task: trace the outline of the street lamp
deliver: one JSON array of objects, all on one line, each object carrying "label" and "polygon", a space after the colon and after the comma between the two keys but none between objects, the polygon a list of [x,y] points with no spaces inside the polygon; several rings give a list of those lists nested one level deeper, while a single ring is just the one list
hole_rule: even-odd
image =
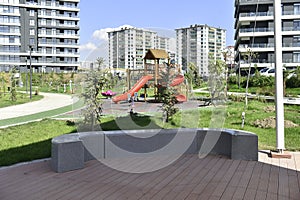
[{"label": "street lamp", "polygon": [[25,84],[26,88],[26,94],[28,94],[28,74],[27,61],[27,57],[25,58],[26,68],[26,80]]},{"label": "street lamp", "polygon": [[30,55],[29,54],[30,60],[30,99],[32,99],[32,52],[33,48],[32,45],[29,45]]}]

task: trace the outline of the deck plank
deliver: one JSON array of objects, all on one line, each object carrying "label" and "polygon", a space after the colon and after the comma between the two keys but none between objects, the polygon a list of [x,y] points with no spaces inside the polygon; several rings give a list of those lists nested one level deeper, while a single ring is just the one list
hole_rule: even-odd
[{"label": "deck plank", "polygon": [[[128,173],[115,170],[97,161],[88,161],[84,169],[63,173],[54,173],[50,168],[49,161],[45,161],[18,166],[0,169],[0,200],[20,199],[24,200],[41,199],[60,199],[64,200],[73,199],[83,199],[87,200],[98,199],[168,199],[172,200],[177,199],[184,199],[188,200],[197,199],[209,199],[213,200],[234,199],[263,199],[272,200],[287,199],[296,200],[300,199],[300,176],[299,172],[300,164],[300,153],[293,153],[292,159],[271,159],[265,154],[260,154],[260,162],[231,160],[227,158],[218,156],[208,156],[203,159],[199,159],[197,155],[185,155],[180,158],[166,167],[152,172],[144,173]],[[133,160],[128,159],[121,159],[117,161],[129,166]],[[136,170],[143,165],[137,166]]]}]

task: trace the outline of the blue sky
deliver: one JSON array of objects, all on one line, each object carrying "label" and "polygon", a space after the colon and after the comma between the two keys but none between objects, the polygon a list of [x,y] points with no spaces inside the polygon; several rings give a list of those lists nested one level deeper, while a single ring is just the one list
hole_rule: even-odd
[{"label": "blue sky", "polygon": [[92,52],[101,49],[101,45],[104,45],[106,38],[106,31],[112,28],[117,28],[124,25],[129,25],[140,28],[149,28],[149,27],[172,30],[178,28],[187,27],[193,24],[205,24],[216,27],[219,27],[227,30],[227,45],[231,45],[234,44],[233,34],[234,16],[234,0],[187,0],[183,1],[165,0],[154,0],[150,1],[134,0],[105,0],[80,0],[80,30],[81,60],[85,60],[94,59],[94,56],[91,56]]}]

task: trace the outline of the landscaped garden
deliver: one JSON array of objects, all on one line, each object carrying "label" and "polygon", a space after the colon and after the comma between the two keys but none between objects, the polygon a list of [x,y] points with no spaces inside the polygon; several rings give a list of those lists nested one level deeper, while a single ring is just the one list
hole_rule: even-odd
[{"label": "landscaped garden", "polygon": [[[46,120],[7,128],[0,130],[0,166],[13,164],[18,162],[50,157],[51,151],[51,138],[64,134],[72,133],[77,131],[77,125],[72,121],[66,120],[62,120],[44,119]],[[158,113],[149,115],[140,113],[136,115],[125,115],[120,117],[110,116],[102,116],[100,126],[102,130],[116,130],[120,129],[117,124],[126,124],[127,129],[138,128],[142,129],[146,128],[178,128],[182,127],[189,128],[195,128],[195,124],[201,128],[210,126],[211,118],[213,106],[201,107],[189,110],[184,110],[176,114],[168,123],[164,123],[162,119],[162,113]],[[259,149],[276,150],[276,132],[275,127],[271,128],[273,122],[264,122],[265,119],[275,117],[274,103],[264,103],[254,100],[249,102],[248,110],[245,122],[244,130],[252,132],[258,135],[259,139]],[[300,151],[300,114],[300,106],[287,105],[285,108],[285,118],[289,127],[285,127],[285,142],[287,150],[296,151]],[[236,129],[241,129],[241,122],[242,124],[241,114],[243,111],[244,102],[228,102],[226,110],[226,120],[223,128]],[[132,120],[138,125],[130,126],[128,120]],[[184,119],[181,118],[182,112],[184,112]]]},{"label": "landscaped garden", "polygon": [[[58,120],[50,119],[52,116],[62,112],[55,110],[47,113],[38,113],[38,118],[48,118],[42,121],[6,128],[0,130],[0,166],[10,165],[15,163],[37,159],[50,157],[51,151],[51,139],[59,135],[76,132],[78,124],[71,120],[62,119]],[[92,109],[99,111],[98,115],[93,120],[98,121],[102,130],[115,130],[120,129],[118,125],[125,124],[127,129],[162,128],[204,128],[210,126],[214,105],[182,110],[171,116],[167,123],[163,118],[163,113],[138,113],[134,115],[130,114],[125,111],[122,116],[102,115],[99,106],[101,106],[101,100],[97,94],[104,89],[111,89],[110,85],[112,77],[103,74],[99,76],[95,74],[92,76],[87,76],[93,80],[98,80],[97,85],[87,85],[91,92],[87,98],[93,101],[85,103],[96,103]],[[259,149],[276,150],[275,107],[274,102],[267,102],[263,99],[249,100],[246,110],[245,107],[244,97],[237,98],[233,96],[228,96],[229,100],[226,105],[224,126],[219,128],[236,129],[240,129],[252,132],[258,135],[259,139]],[[285,105],[285,141],[286,149],[292,151],[300,151],[300,106],[296,105]],[[83,76],[58,74],[50,74],[38,75],[34,86],[43,91],[73,93],[67,86],[68,82],[77,78],[81,78]],[[257,94],[274,95],[274,78],[267,79],[257,76],[251,78],[250,82],[249,93]],[[238,89],[236,76],[228,80],[228,85],[229,91],[245,93],[245,77],[241,82],[241,87]],[[295,87],[298,80],[294,79],[291,83],[287,82],[286,92],[287,96],[295,97],[300,94],[299,87]],[[194,80],[194,87],[208,87],[207,83]],[[209,97],[210,93],[191,94],[194,100],[204,95]],[[242,112],[246,112],[245,124],[242,129]],[[137,125],[131,126],[128,120],[134,121]],[[81,103],[75,106],[78,108],[84,105]],[[149,89],[151,98],[153,90]],[[23,97],[28,101],[28,96]],[[66,113],[69,108],[64,108]],[[40,97],[34,95],[37,100]],[[0,123],[6,123],[4,119]],[[97,86],[94,91],[93,86]],[[18,100],[23,98],[21,95]],[[26,115],[25,121],[28,120]],[[121,86],[118,90],[122,90]]]}]

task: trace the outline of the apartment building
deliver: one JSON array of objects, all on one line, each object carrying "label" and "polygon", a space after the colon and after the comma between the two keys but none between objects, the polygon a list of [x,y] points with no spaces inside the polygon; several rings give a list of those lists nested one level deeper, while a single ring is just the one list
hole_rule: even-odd
[{"label": "apartment building", "polygon": [[76,70],[79,66],[79,0],[0,0],[0,71],[9,71],[14,66],[18,67],[22,70],[29,68],[30,64],[35,71],[41,71],[48,72],[52,71],[59,72],[61,71]]},{"label": "apartment building", "polygon": [[[271,67],[275,66],[274,45],[274,0],[235,0],[235,39],[236,61],[242,70],[249,67],[251,62],[251,67],[257,66],[258,68]],[[282,47],[283,65],[287,68],[295,68],[296,66],[300,66],[300,0],[281,0],[282,6],[282,11],[281,15],[282,23]],[[252,53],[255,57],[250,60],[244,56],[247,51]]]},{"label": "apartment building", "polygon": [[208,69],[209,61],[210,57],[214,59],[223,59],[223,55],[222,53],[226,46],[226,29],[216,28],[211,26],[205,25],[198,25],[196,24],[189,27],[176,29],[176,33],[177,57],[178,55],[177,63],[182,66],[183,69],[186,69],[190,62],[192,63],[198,68],[200,76],[208,76]]},{"label": "apartment building", "polygon": [[163,49],[168,51],[169,47],[169,38],[163,37],[158,36],[156,32],[149,30],[139,28],[125,27],[121,29],[108,32],[109,44],[109,66],[114,68],[114,69],[118,68],[123,69],[131,68],[132,69],[142,69],[144,66],[144,62],[143,58],[149,49]]}]

